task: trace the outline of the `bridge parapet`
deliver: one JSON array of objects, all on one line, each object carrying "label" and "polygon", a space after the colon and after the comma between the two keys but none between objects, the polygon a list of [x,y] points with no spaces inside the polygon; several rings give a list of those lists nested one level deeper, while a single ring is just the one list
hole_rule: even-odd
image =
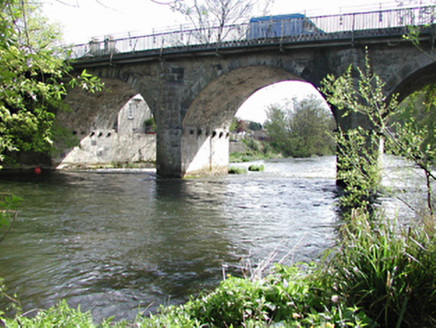
[{"label": "bridge parapet", "polygon": [[[276,43],[282,44],[326,41],[347,39],[352,42],[355,38],[372,36],[377,37],[395,35],[400,36],[407,32],[407,26],[414,26],[427,27],[436,23],[435,14],[436,6],[420,6],[394,9],[311,17],[285,18],[275,21],[268,21],[252,22],[228,26],[196,29],[182,26],[178,30],[147,35],[105,36],[102,41],[95,37],[87,44],[81,44],[72,46],[71,58],[88,58],[109,56],[148,51],[155,52],[159,54],[176,51],[191,51],[209,49],[216,49]],[[295,25],[301,24],[302,28],[291,32],[287,28],[290,24]],[[262,31],[254,33],[252,31]]]}]

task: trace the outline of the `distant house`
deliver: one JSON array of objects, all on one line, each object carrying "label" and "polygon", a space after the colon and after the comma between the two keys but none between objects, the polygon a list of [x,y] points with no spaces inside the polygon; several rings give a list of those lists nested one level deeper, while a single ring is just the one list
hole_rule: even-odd
[{"label": "distant house", "polygon": [[264,131],[263,130],[259,130],[257,131],[250,131],[251,137],[256,140],[263,141],[267,138],[267,137]]}]

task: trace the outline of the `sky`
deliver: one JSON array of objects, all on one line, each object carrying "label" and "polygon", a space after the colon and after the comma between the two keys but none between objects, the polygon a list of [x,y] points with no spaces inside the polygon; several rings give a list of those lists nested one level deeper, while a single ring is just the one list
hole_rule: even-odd
[{"label": "sky", "polygon": [[[102,39],[106,35],[125,35],[129,32],[148,34],[166,29],[170,26],[174,29],[187,22],[180,13],[172,12],[168,6],[157,4],[150,0],[43,0],[43,7],[45,15],[53,22],[59,23],[62,27],[65,43],[71,43],[75,44],[88,43],[93,36]],[[416,5],[423,4],[436,4],[436,0],[303,0],[274,0],[274,4],[271,8],[271,14],[303,13],[310,16],[363,11],[380,8],[384,9],[398,7],[400,3]],[[295,97],[303,97],[308,94],[317,91],[311,86],[306,83],[290,82],[283,82],[278,85],[267,87],[259,91],[246,101],[238,111],[236,116],[243,119],[251,119],[262,123],[266,118],[265,108],[274,103],[283,103]],[[161,2],[168,2],[171,0],[155,0]],[[261,13],[253,13],[255,17]]]}]

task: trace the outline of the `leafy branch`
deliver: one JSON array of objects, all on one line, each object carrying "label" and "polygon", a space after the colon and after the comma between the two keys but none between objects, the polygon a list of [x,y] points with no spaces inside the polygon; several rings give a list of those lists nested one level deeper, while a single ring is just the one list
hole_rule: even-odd
[{"label": "leafy branch", "polygon": [[[361,128],[340,133],[337,138],[339,148],[338,163],[340,170],[340,178],[345,178],[347,195],[342,198],[342,205],[356,207],[360,199],[362,207],[367,208],[370,193],[377,193],[379,189],[378,168],[380,145],[386,140],[387,151],[412,161],[417,167],[423,171],[426,179],[426,202],[430,215],[434,216],[434,208],[432,196],[432,182],[436,179],[431,166],[436,161],[436,152],[433,139],[428,137],[435,135],[435,124],[419,123],[410,115],[403,115],[409,119],[402,123],[398,120],[390,125],[391,117],[402,112],[395,95],[388,101],[383,91],[385,84],[377,75],[372,72],[367,51],[364,70],[350,65],[343,75],[337,78],[332,75],[328,76],[323,80],[321,90],[327,97],[328,102],[343,112],[344,117],[351,113],[360,114],[368,119],[369,125],[365,129]],[[353,75],[356,71],[358,78],[357,86]]]}]

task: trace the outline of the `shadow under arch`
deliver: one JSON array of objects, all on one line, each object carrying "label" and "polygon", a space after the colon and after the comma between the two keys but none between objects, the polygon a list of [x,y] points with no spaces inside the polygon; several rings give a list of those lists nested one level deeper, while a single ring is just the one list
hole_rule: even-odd
[{"label": "shadow under arch", "polygon": [[229,160],[229,127],[239,107],[255,92],[265,87],[279,82],[290,81],[297,81],[306,82],[303,79],[283,69],[264,65],[266,66],[252,66],[236,69],[221,75],[206,86],[193,100],[182,122],[182,128],[183,132],[181,144],[181,151],[182,171],[185,175],[196,175],[223,174],[227,173]]},{"label": "shadow under arch", "polygon": [[399,103],[404,100],[408,96],[414,92],[420,90],[426,86],[436,83],[436,61],[430,64],[417,70],[409,75],[398,84],[388,96],[389,101],[394,95],[398,95],[397,99]]},{"label": "shadow under arch", "polygon": [[[70,110],[58,112],[56,116],[56,124],[62,132],[55,140],[54,146],[55,150],[51,156],[52,166],[59,168],[107,164],[113,162],[106,154],[110,152],[114,153],[118,151],[109,149],[120,143],[120,147],[128,139],[119,137],[119,114],[128,103],[134,99],[143,99],[142,95],[129,84],[116,78],[100,78],[105,87],[102,91],[94,93],[78,88],[70,89],[64,101]],[[132,121],[137,120],[137,125],[144,128],[144,120],[138,121],[141,117],[137,115],[127,118]],[[147,106],[145,98],[142,102]],[[90,146],[84,150],[84,145]],[[127,158],[124,162],[131,162]]]}]

